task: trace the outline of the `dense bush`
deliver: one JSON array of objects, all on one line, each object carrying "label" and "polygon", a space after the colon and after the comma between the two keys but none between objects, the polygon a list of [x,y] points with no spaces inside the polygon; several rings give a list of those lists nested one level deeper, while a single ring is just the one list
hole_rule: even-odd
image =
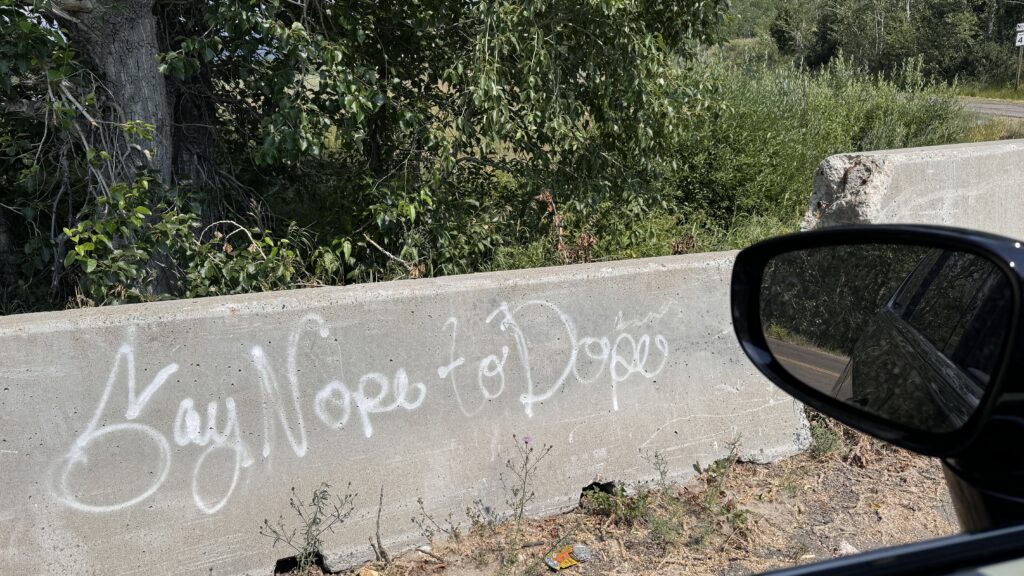
[{"label": "dense bush", "polygon": [[948,143],[965,139],[971,124],[950,88],[926,80],[919,60],[906,61],[889,78],[871,73],[839,57],[814,73],[793,65],[766,66],[756,57],[736,64],[735,58],[712,50],[701,61],[711,78],[718,106],[714,115],[696,120],[692,137],[679,141],[680,166],[668,184],[678,195],[681,209],[702,211],[702,218],[729,228],[735,222],[747,223],[776,230],[794,227],[806,208],[813,172],[821,160],[834,153]]},{"label": "dense bush", "polygon": [[[285,62],[239,62],[251,43],[246,35],[253,26],[292,60],[291,88],[274,84],[254,111],[222,84],[215,92],[219,116],[214,185],[179,179],[169,186],[152,169],[115,179],[110,167],[132,168],[102,144],[113,141],[138,148],[155,130],[144,122],[108,122],[98,79],[59,33],[59,22],[0,0],[0,25],[17,32],[0,52],[0,65],[14,71],[0,85],[0,107],[11,112],[0,121],[0,313],[76,305],[105,304],[569,263],[737,247],[795,227],[806,205],[813,171],[824,156],[843,151],[944,143],[965,139],[968,121],[949,89],[926,80],[921,59],[908,61],[882,77],[839,57],[815,72],[790,62],[766,36],[734,42],[719,48],[701,47],[713,36],[718,4],[696,4],[672,17],[698,26],[689,34],[660,37],[647,12],[609,10],[585,19],[588,32],[565,26],[542,2],[525,12],[510,10],[511,3],[435,3],[459,9],[414,22],[410,48],[423,49],[443,34],[441,19],[454,18],[469,36],[448,52],[409,54],[409,61],[387,63],[391,81],[378,75],[380,46],[362,43],[359,31],[387,25],[369,11],[328,31],[268,24],[267,14],[248,15],[234,4],[203,17],[230,29],[239,51],[224,60],[208,45],[182,41],[160,57],[169,82],[191,79],[202,71],[240,78],[239,91],[259,91],[261,76],[280,76]],[[332,66],[318,82],[358,81],[359,99],[331,103],[325,94],[297,97],[318,85],[309,74],[322,64]],[[496,39],[510,46],[495,57],[478,50]],[[274,17],[299,18],[290,5],[274,2]],[[325,48],[346,45],[349,58],[324,57]],[[563,41],[555,47],[538,40],[538,31]],[[424,65],[437,74],[428,82],[418,75]]]},{"label": "dense bush", "polygon": [[[611,211],[636,220],[664,201],[656,185],[686,119],[707,106],[703,86],[690,84],[678,64],[714,37],[725,1],[615,3],[581,1],[429,0],[413,3],[359,3],[262,1],[112,3],[0,0],[0,148],[0,309],[13,310],[86,302],[119,302],[294,285],[466,272],[488,268],[496,253],[551,236],[556,261],[586,260],[593,246],[585,231]],[[251,239],[242,250],[210,235],[224,227]],[[639,234],[625,223],[620,235],[630,242]],[[219,265],[194,274],[195,266],[215,258]]]},{"label": "dense bush", "polygon": [[[610,204],[588,223],[570,223],[564,234],[568,241],[586,231],[597,242],[589,254],[596,259],[661,255],[681,252],[739,248],[779,233],[794,231],[807,206],[814,171],[824,157],[841,152],[941,144],[971,139],[973,121],[958,102],[953,88],[926,79],[920,59],[906,61],[891,75],[874,74],[841,58],[814,72],[777,58],[778,52],[764,42],[744,40],[706,51],[692,64],[691,82],[706,86],[711,100],[707,113],[690,117],[675,147],[674,162],[664,170],[656,192],[666,203],[651,205],[637,217]],[[557,263],[550,238],[542,238],[521,249],[511,248],[499,251],[496,264],[500,267]]]}]

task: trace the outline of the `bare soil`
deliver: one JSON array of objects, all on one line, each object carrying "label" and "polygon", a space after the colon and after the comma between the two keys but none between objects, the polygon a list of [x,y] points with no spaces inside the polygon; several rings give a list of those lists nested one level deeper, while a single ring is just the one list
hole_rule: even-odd
[{"label": "bare soil", "polygon": [[569,576],[608,574],[656,574],[741,575],[827,559],[842,555],[953,534],[958,528],[939,463],[875,441],[819,417],[813,420],[816,442],[807,453],[766,466],[729,460],[711,466],[686,485],[654,485],[585,496],[576,510],[557,517],[522,520],[517,529],[515,521],[491,526],[479,522],[468,532],[424,550],[404,552],[387,565],[371,563],[346,572],[363,576],[538,574],[549,572],[542,559],[549,550],[565,544],[584,544],[594,552],[591,560],[563,570]]}]

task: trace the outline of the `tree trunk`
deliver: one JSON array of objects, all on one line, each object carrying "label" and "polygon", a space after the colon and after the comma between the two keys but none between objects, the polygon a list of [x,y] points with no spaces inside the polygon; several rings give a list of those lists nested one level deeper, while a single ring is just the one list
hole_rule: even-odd
[{"label": "tree trunk", "polygon": [[[132,161],[127,168],[147,167],[153,170],[162,183],[171,184],[173,162],[171,109],[164,77],[159,71],[156,57],[159,52],[156,19],[153,10],[154,0],[53,0],[54,11],[69,31],[73,41],[101,74],[118,110],[120,122],[140,121],[153,126],[152,140],[130,139],[132,150],[128,153]],[[117,174],[118,179],[130,179],[134,174]]]},{"label": "tree trunk", "polygon": [[989,7],[989,20],[988,24],[986,37],[991,39],[994,29],[994,25],[1000,6],[997,0]]},{"label": "tree trunk", "polygon": [[14,288],[17,280],[15,250],[13,239],[13,235],[10,228],[10,222],[4,208],[0,206],[0,302],[3,302],[6,297],[10,295]]},{"label": "tree trunk", "polygon": [[173,154],[172,169],[175,183],[198,188],[218,187],[215,159],[215,134],[216,112],[212,83],[207,74],[201,73],[182,81],[173,80],[169,82],[169,90],[173,119],[172,136]]}]

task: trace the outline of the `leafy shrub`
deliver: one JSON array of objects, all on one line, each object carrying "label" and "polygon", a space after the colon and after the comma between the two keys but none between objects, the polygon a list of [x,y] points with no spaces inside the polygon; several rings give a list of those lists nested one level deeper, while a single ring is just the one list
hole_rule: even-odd
[{"label": "leafy shrub", "polygon": [[836,424],[820,414],[813,418],[809,418],[810,422],[811,442],[810,451],[813,457],[818,459],[822,459],[841,450],[845,445],[842,433]]},{"label": "leafy shrub", "polygon": [[[145,173],[98,191],[89,170],[104,170],[112,156],[96,145],[83,145],[70,127],[80,112],[59,99],[47,105],[51,126],[11,116],[0,121],[0,142],[10,157],[0,158],[0,211],[0,247],[8,235],[17,269],[17,285],[7,289],[0,274],[0,312],[78,305],[106,304],[474,272],[736,248],[795,228],[806,207],[813,172],[821,159],[836,152],[948,143],[975,136],[951,89],[927,80],[921,60],[908,61],[885,76],[873,75],[840,57],[813,73],[782,60],[761,21],[748,27],[756,36],[716,48],[673,52],[626,37],[609,69],[630,82],[619,82],[636,104],[636,112],[622,112],[613,86],[553,95],[552,79],[518,65],[502,70],[472,72],[513,85],[542,82],[532,93],[502,92],[475,83],[464,93],[480,99],[475,124],[446,108],[420,142],[420,129],[439,113],[435,102],[403,87],[377,114],[398,140],[390,144],[421,151],[395,156],[376,169],[368,165],[360,123],[328,126],[316,116],[316,154],[301,152],[302,141],[254,140],[248,124],[224,127],[223,153],[261,158],[261,170],[239,174],[236,188],[194,190],[160,186]],[[72,61],[74,52],[62,41],[38,37],[51,28],[25,21],[37,60],[81,88],[80,66],[55,66]],[[163,55],[170,76],[187,75],[202,44]],[[42,81],[1,87],[6,102],[38,100],[47,84]],[[516,26],[547,26],[545,18],[523,23],[512,9],[500,15],[510,39]],[[257,217],[236,208],[256,196],[267,210]],[[712,2],[693,17],[710,26],[720,4]],[[150,128],[127,122],[120,129],[142,141]],[[541,122],[533,109],[565,112],[559,121]],[[546,71],[565,64],[545,45]],[[530,124],[522,140],[504,114]],[[650,58],[643,70],[634,70],[632,50]],[[620,39],[620,29],[609,24],[600,34]],[[96,115],[103,111],[83,96],[82,105]],[[458,68],[460,60],[446,53],[442,61]],[[307,42],[306,36],[281,29],[280,33]],[[408,77],[420,82],[419,68],[409,68]],[[463,82],[471,72],[464,70],[450,78]],[[576,47],[592,40],[573,36]],[[5,18],[25,18],[7,9]],[[620,17],[610,11],[605,24]]]},{"label": "leafy shrub", "polygon": [[813,173],[821,159],[839,152],[942,144],[964,140],[972,123],[949,87],[926,80],[919,60],[905,62],[891,78],[871,74],[839,57],[815,73],[790,65],[753,68],[728,62],[719,51],[708,51],[701,61],[716,90],[715,114],[694,120],[691,138],[680,140],[678,150],[679,163],[666,185],[672,189],[678,208],[696,228],[720,239],[753,224],[759,229],[730,241],[704,242],[709,246],[738,245],[766,234],[794,228],[807,207]]},{"label": "leafy shrub", "polygon": [[230,220],[219,221],[200,229],[199,209],[182,198],[157,205],[153,211],[145,205],[151,181],[142,176],[131,185],[117,184],[111,187],[110,195],[97,200],[96,209],[72,228],[65,228],[64,233],[70,245],[62,264],[76,279],[75,284],[79,289],[79,303],[97,305],[139,302],[170,297],[188,298],[280,289],[325,282],[341,283],[346,264],[352,262],[350,245],[343,242],[330,246],[314,246],[308,234],[292,224],[284,236],[276,237],[268,230],[247,227]]},{"label": "leafy shrub", "polygon": [[650,509],[649,505],[650,491],[644,486],[638,486],[634,494],[627,494],[625,487],[619,484],[614,484],[610,491],[603,491],[598,488],[591,488],[584,493],[581,504],[583,509],[589,513],[600,516],[607,517],[617,523],[628,526],[632,526],[643,520],[647,519]]},{"label": "leafy shrub", "polygon": [[713,534],[728,534],[727,541],[732,539],[734,535],[746,536],[749,530],[750,511],[742,507],[737,500],[729,495],[726,490],[726,484],[738,459],[737,442],[731,444],[731,453],[726,457],[718,460],[703,468],[698,464],[694,464],[698,487],[690,496],[698,521],[692,540],[695,545],[704,545]]}]

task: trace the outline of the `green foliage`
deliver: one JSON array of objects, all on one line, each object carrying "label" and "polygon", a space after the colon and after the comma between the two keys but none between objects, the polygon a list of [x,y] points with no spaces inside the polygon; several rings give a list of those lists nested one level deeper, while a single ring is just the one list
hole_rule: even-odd
[{"label": "green foliage", "polygon": [[664,549],[678,542],[684,535],[684,524],[681,520],[685,513],[680,500],[672,498],[665,501],[664,505],[665,512],[650,515],[648,519],[649,537],[652,542]]},{"label": "green foliage", "polygon": [[582,508],[588,513],[609,518],[613,522],[627,526],[633,526],[639,522],[647,520],[650,512],[650,492],[645,486],[639,486],[633,494],[627,494],[625,487],[620,484],[614,484],[609,492],[596,488],[588,489],[583,495],[581,503]]},{"label": "green foliage", "polygon": [[794,56],[801,65],[819,65],[828,61],[835,52],[834,42],[830,36],[829,24],[822,0],[799,0],[795,2],[787,2],[780,6],[768,31],[781,52]]},{"label": "green foliage", "polygon": [[[13,112],[0,117],[0,240],[10,236],[18,279],[14,288],[0,286],[0,311],[128,302],[583,262],[739,247],[795,227],[804,209],[813,171],[822,158],[840,151],[945,143],[965,139],[969,125],[952,91],[925,79],[939,60],[885,60],[885,78],[838,57],[814,72],[785,62],[770,34],[790,53],[799,35],[805,65],[831,51],[819,43],[836,41],[833,15],[822,20],[820,0],[785,6],[766,0],[741,1],[727,22],[723,2],[602,3],[421,0],[411,3],[335,5],[286,2],[159,3],[155,16],[163,31],[158,65],[175,95],[174,112],[199,109],[199,119],[175,118],[182,127],[211,125],[210,165],[180,174],[173,185],[125,161],[126,155],[160,133],[158,126],[115,116],[105,88],[44,6],[0,0],[0,23],[10,39],[0,50],[0,108]],[[710,49],[720,27],[745,39]],[[933,3],[915,3],[914,17],[924,22]],[[995,28],[1012,15],[1000,7]]]},{"label": "green foliage", "polygon": [[[1024,17],[1024,7],[1019,3],[994,0],[800,0],[796,2],[776,2],[759,13],[772,15],[770,32],[780,49],[800,62],[813,66],[821,65],[840,54],[873,72],[890,73],[908,59],[920,57],[926,74],[950,82],[957,78],[968,79],[985,84],[1003,84],[1012,78],[1016,53],[1013,42],[1016,24]],[[752,0],[742,0],[740,7],[752,4]]]},{"label": "green foliage", "polygon": [[698,519],[698,523],[691,538],[693,545],[704,545],[714,534],[727,534],[727,541],[738,535],[745,535],[749,529],[750,511],[741,507],[735,499],[729,496],[725,488],[730,474],[738,459],[737,445],[734,441],[730,454],[726,457],[716,461],[704,468],[694,463],[694,469],[698,476],[697,480],[699,487],[692,497]]},{"label": "green foliage", "polygon": [[78,284],[85,297],[98,304],[140,301],[152,295],[151,288],[156,279],[156,272],[147,269],[146,265],[155,251],[177,245],[190,236],[191,228],[197,225],[194,219],[163,207],[157,222],[151,225],[145,221],[154,213],[140,202],[151,181],[147,178],[141,178],[131,186],[120,183],[112,187],[110,196],[100,198],[97,202],[95,212],[74,226],[63,231],[71,245],[63,261],[64,268],[80,273],[82,279]]},{"label": "green foliage", "polygon": [[[30,115],[0,118],[0,143],[7,149],[0,202],[15,209],[16,245],[28,247],[34,273],[22,276],[23,293],[48,293],[50,306],[85,300],[101,303],[267,289],[304,283],[375,280],[491,269],[511,251],[543,239],[556,224],[536,198],[546,193],[560,209],[573,254],[552,241],[544,262],[586,261],[599,253],[644,252],[652,233],[631,226],[654,210],[670,208],[660,178],[676,158],[674,143],[687,133],[689,121],[707,110],[706,85],[685,64],[700,45],[712,41],[725,12],[725,2],[542,2],[422,0],[410,3],[356,3],[341,9],[332,3],[265,2],[158,3],[154,12],[161,53],[149,55],[166,79],[174,125],[172,143],[153,142],[165,155],[192,154],[196,162],[174,165],[175,182],[160,173],[134,172],[143,165],[129,159],[148,155],[139,145],[162,137],[165,128],[118,116],[118,107],[79,36],[60,32],[65,21],[47,11],[47,4],[0,1],[0,24],[15,32],[0,53],[0,65],[15,72],[4,79],[4,102],[29,103]],[[229,219],[238,224],[208,231],[252,237],[241,249],[203,233],[212,222]],[[586,244],[593,227],[603,229],[600,247]],[[66,227],[78,241],[69,243],[59,232]],[[267,228],[289,229],[283,238],[271,234]],[[300,221],[302,230],[277,222]],[[154,185],[138,191],[141,180]]]},{"label": "green foliage", "polygon": [[667,480],[667,462],[663,454],[657,452],[647,457],[658,474],[656,490],[641,482],[630,491],[618,484],[585,490],[581,500],[581,508],[584,512],[608,519],[606,525],[612,523],[635,530],[646,529],[648,540],[657,547],[667,548],[684,540],[687,545],[704,546],[716,537],[722,548],[734,539],[741,540],[747,535],[750,515],[727,491],[727,483],[737,460],[737,443],[733,442],[729,455],[705,467],[694,464],[696,478],[692,484],[682,489],[670,485]]},{"label": "green foliage", "polygon": [[815,413],[808,413],[810,424],[811,439],[810,452],[814,458],[823,459],[842,450],[846,445],[840,425],[823,415]]},{"label": "green foliage", "polygon": [[787,329],[778,323],[772,322],[765,331],[765,336],[774,339],[791,341],[792,336]]},{"label": "green foliage", "polygon": [[779,10],[785,7],[786,3],[781,3],[776,0],[732,0],[731,5],[722,34],[728,38],[757,38],[767,34],[772,23],[777,16]]},{"label": "green foliage", "polygon": [[971,131],[969,137],[970,141],[989,141],[1007,139],[1019,139],[1024,138],[1024,120],[1016,118],[1007,118],[995,117],[979,123]]},{"label": "green foliage", "polygon": [[[522,211],[532,197],[546,189],[575,212],[590,212],[611,196],[625,197],[632,206],[651,201],[639,192],[653,180],[683,111],[701,106],[700,93],[674,90],[674,57],[707,38],[724,13],[719,2],[617,4],[577,2],[456,2],[442,0],[389,4],[354,4],[339,14],[327,6],[312,5],[313,15],[276,0],[252,9],[247,3],[225,2],[210,8],[186,8],[185,20],[206,22],[204,35],[186,37],[177,49],[161,55],[163,70],[182,79],[203,72],[223,81],[215,95],[222,111],[235,125],[225,136],[226,145],[255,162],[275,169],[251,185],[268,189],[267,201],[286,216],[322,215],[329,206],[330,236],[349,236],[361,247],[362,279],[375,278],[390,258],[352,231],[361,230],[386,251],[427,274],[447,274],[479,269],[493,254],[496,239],[515,244],[516,237],[496,229],[503,210]],[[488,192],[502,193],[510,181],[516,192],[493,204]],[[301,188],[282,187],[281,182],[301,175]]]},{"label": "green foliage", "polygon": [[[497,251],[534,240],[545,231],[533,199],[546,191],[567,217],[583,222],[608,209],[625,210],[635,220],[659,203],[657,178],[687,117],[706,105],[700,91],[681,84],[676,59],[689,53],[693,44],[706,40],[723,13],[719,3],[596,4],[569,2],[485,2],[478,4],[439,2],[384,8],[374,5],[350,14],[353,38],[365,37],[365,42],[351,45],[344,66],[362,65],[374,71],[363,83],[377,91],[380,103],[365,120],[335,117],[324,157],[332,167],[305,172],[302,188],[278,187],[266,196],[275,211],[305,220],[314,213],[330,218],[325,234],[350,236],[359,247],[360,279],[375,279],[383,268],[429,275],[458,273],[488,268]],[[335,35],[320,34],[323,42],[340,42]],[[367,76],[353,69],[346,75]]]},{"label": "green foliage", "polygon": [[260,535],[272,538],[274,547],[280,542],[295,551],[299,572],[304,573],[315,564],[323,546],[323,538],[329,532],[333,533],[334,529],[348,519],[354,510],[353,503],[355,495],[347,492],[343,497],[331,495],[328,483],[322,483],[314,490],[308,504],[299,498],[294,487],[288,504],[298,518],[298,527],[288,529],[282,516],[275,524],[265,519],[259,531]]},{"label": "green foliage", "polygon": [[76,279],[82,303],[97,305],[137,302],[170,297],[187,298],[281,289],[322,281],[340,281],[346,261],[347,246],[343,243],[335,247],[313,247],[305,233],[292,225],[284,237],[276,237],[268,230],[248,229],[232,221],[220,221],[201,229],[196,207],[181,198],[158,205],[152,210],[145,205],[151,181],[142,176],[133,185],[115,184],[109,196],[98,199],[94,212],[88,214],[76,225],[63,231],[70,245],[62,264]]},{"label": "green foliage", "polygon": [[[695,231],[709,229],[714,237],[752,226],[769,233],[794,228],[805,209],[813,173],[821,159],[839,152],[949,143],[963,139],[971,123],[951,89],[925,80],[919,61],[908,61],[890,79],[868,73],[842,59],[836,59],[813,74],[791,65],[768,68],[730,63],[717,51],[711,51],[701,60],[715,90],[713,97],[720,103],[712,116],[695,120],[693,138],[680,141],[677,157],[684,160],[669,182]],[[729,242],[708,242],[703,245],[723,245]],[[751,240],[760,234],[745,234]]]}]

